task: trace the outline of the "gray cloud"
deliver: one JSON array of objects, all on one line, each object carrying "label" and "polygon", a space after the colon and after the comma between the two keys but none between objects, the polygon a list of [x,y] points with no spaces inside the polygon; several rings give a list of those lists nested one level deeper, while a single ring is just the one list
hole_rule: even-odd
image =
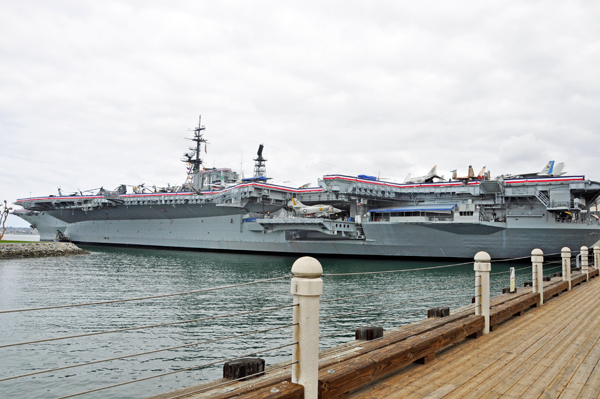
[{"label": "gray cloud", "polygon": [[423,174],[436,163],[441,173],[486,165],[494,175],[539,170],[550,159],[567,162],[569,172],[599,179],[595,146],[599,136],[600,81],[596,70],[600,60],[599,4],[591,2],[520,2],[514,1],[466,2],[307,2],[292,4],[268,1],[179,2],[149,2],[5,1],[0,16],[0,156],[4,167],[0,193],[8,200],[54,192],[59,185],[67,191],[121,184],[181,184],[186,167],[178,160],[189,144],[184,140],[202,112],[210,143],[206,164],[238,168],[243,154],[245,172],[250,173],[257,145],[264,142],[269,174],[280,180],[312,184],[325,173],[370,174],[403,181],[407,173]]}]

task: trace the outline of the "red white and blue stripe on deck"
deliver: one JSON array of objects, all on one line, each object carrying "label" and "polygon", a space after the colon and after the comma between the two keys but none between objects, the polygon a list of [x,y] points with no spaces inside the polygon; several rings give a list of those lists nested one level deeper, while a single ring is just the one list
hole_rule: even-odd
[{"label": "red white and blue stripe on deck", "polygon": [[553,176],[551,177],[542,177],[528,178],[506,179],[505,182],[506,184],[525,183],[543,183],[562,182],[577,181],[581,181],[585,180],[585,176],[563,176],[557,177]]},{"label": "red white and blue stripe on deck", "polygon": [[[214,195],[223,193],[235,189],[249,187],[256,187],[265,188],[294,193],[313,193],[322,192],[324,188],[317,187],[302,189],[298,189],[266,183],[248,182],[250,183],[244,183],[218,190],[212,191],[201,191],[201,195]],[[195,192],[161,192],[159,193],[127,194],[120,194],[118,199],[129,198],[154,197],[177,197],[197,195]],[[60,196],[36,197],[19,199],[15,202],[37,201],[44,200],[56,200],[101,199],[105,198],[104,195],[88,195],[86,196]]]},{"label": "red white and blue stripe on deck", "polygon": [[[443,187],[462,186],[465,184],[461,181],[438,182],[426,183],[396,183],[381,181],[375,181],[351,176],[341,175],[325,175],[322,180],[339,180],[369,184],[383,187],[406,188],[433,187]],[[254,187],[265,188],[294,193],[314,193],[323,192],[323,188],[317,187],[303,189],[299,189],[267,183],[249,182],[235,185],[221,190],[207,191],[202,191],[201,195],[217,195],[235,189],[247,187]],[[544,183],[578,181],[584,181],[586,176],[562,176],[560,177],[544,177],[528,178],[506,179],[505,184]],[[50,200],[104,199],[104,195],[89,195],[87,196],[58,196],[38,197],[19,199],[15,202]],[[164,197],[177,197],[195,195],[197,194],[193,192],[168,192],[164,193],[122,194],[118,198]],[[466,181],[466,186],[477,186],[483,182],[479,180]]]},{"label": "red white and blue stripe on deck", "polygon": [[[431,187],[440,187],[463,186],[463,182],[461,181],[440,182],[424,183],[394,183],[382,181],[376,181],[349,176],[341,175],[327,175],[323,177],[323,180],[342,180],[351,182],[366,183],[376,185],[389,187],[406,188]],[[481,181],[475,180],[473,181],[468,181],[467,185],[471,186],[475,186],[481,184]]]},{"label": "red white and blue stripe on deck", "polygon": [[[367,179],[363,179],[351,176],[339,175],[325,175],[322,180],[342,180],[352,182],[357,182],[389,187],[406,188],[431,187],[443,187],[462,186],[464,182],[460,181],[439,182],[425,183],[394,183],[382,181],[375,181]],[[571,181],[581,181],[585,180],[585,176],[566,176],[554,177],[551,176],[547,177],[523,178],[505,179],[505,183],[510,184],[537,183],[568,182]],[[484,180],[473,180],[465,182],[467,186],[476,186],[481,184]]]}]

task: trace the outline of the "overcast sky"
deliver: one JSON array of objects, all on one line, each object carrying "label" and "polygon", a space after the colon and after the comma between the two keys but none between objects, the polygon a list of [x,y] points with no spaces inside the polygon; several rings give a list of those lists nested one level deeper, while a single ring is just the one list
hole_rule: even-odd
[{"label": "overcast sky", "polygon": [[[600,3],[596,1],[305,1],[292,3],[279,1],[0,1],[0,201],[49,194],[104,187],[113,190],[118,184],[179,185],[185,180],[185,166],[180,159],[201,113],[209,142],[206,166],[241,168],[250,176],[258,145],[264,142],[268,176],[297,185],[316,182],[324,174],[366,174],[402,182],[408,173],[423,175],[435,164],[447,178],[454,168],[463,176],[471,164],[477,173],[485,165],[493,175],[539,171],[549,159],[566,162],[569,174],[582,174],[599,181],[600,93]],[[8,226],[28,225],[13,216]]]}]

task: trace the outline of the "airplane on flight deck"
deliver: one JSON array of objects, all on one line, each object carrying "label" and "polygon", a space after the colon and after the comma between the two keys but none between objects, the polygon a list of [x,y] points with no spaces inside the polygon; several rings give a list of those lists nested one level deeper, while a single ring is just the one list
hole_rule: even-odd
[{"label": "airplane on flight deck", "polygon": [[488,170],[486,173],[486,166],[484,166],[478,174],[476,178],[474,179],[481,180],[489,180],[490,178],[490,173]]},{"label": "airplane on flight deck", "polygon": [[557,163],[556,165],[554,160],[550,160],[544,167],[540,172],[522,173],[511,175],[506,175],[502,177],[509,178],[517,178],[542,177],[556,177],[561,176],[567,173],[562,171],[566,166],[564,162]]},{"label": "airplane on flight deck", "polygon": [[418,177],[415,177],[411,178],[411,173],[408,174],[404,182],[405,183],[429,183],[433,182],[435,178],[439,179],[444,180],[444,176],[441,176],[437,175],[437,165],[435,165],[426,175]]},{"label": "airplane on flight deck", "polygon": [[476,178],[475,175],[474,171],[471,165],[469,165],[468,174],[467,176],[459,177],[457,175],[457,169],[450,171],[453,173],[452,178],[454,180],[467,181],[472,180]]},{"label": "airplane on flight deck", "polygon": [[556,165],[554,160],[550,160],[546,165],[540,172],[536,173],[535,172],[531,173],[520,174],[520,176],[524,177],[547,176],[561,176],[567,173],[562,171],[566,165],[563,161],[557,164]]},{"label": "airplane on flight deck", "polygon": [[292,207],[295,212],[300,215],[313,215],[318,217],[323,216],[327,216],[338,213],[342,212],[341,210],[329,205],[320,204],[316,205],[305,205],[297,199],[293,198],[288,202],[288,206]]}]

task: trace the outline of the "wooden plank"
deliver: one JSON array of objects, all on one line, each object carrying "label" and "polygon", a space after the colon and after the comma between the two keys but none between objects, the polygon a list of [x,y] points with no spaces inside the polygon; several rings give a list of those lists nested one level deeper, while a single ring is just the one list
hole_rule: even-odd
[{"label": "wooden plank", "polygon": [[262,388],[240,396],[237,396],[233,391],[230,395],[246,399],[262,399],[266,398],[273,399],[304,399],[304,387],[300,385],[288,381],[284,381],[273,385]]},{"label": "wooden plank", "polygon": [[[476,397],[480,394],[486,391],[492,391],[498,394],[504,394],[510,397],[518,397],[523,394],[529,394],[527,388],[530,384],[522,379],[534,379],[545,370],[538,365],[540,361],[556,359],[556,352],[560,352],[571,344],[569,340],[572,336],[581,333],[583,326],[577,324],[575,329],[573,329],[573,320],[577,319],[577,312],[572,312],[570,318],[563,320],[561,326],[568,322],[567,328],[556,335],[542,348],[533,348],[537,351],[524,362],[522,358],[517,358],[495,375],[496,381],[486,387],[486,381],[481,384],[475,384],[474,390],[468,395],[463,395],[466,397]],[[577,310],[578,301],[571,301],[572,310]],[[553,321],[546,325],[556,328],[561,328]],[[496,383],[499,378],[501,380],[500,384]]]},{"label": "wooden plank", "polygon": [[[487,387],[483,386],[483,390],[478,393],[481,394],[486,391],[491,392],[492,388],[496,396],[503,392],[499,392],[497,388],[492,385]],[[575,311],[580,307],[579,302],[571,301],[571,308],[573,308],[568,311]],[[553,320],[547,324],[547,328],[554,328],[554,322],[558,321],[558,318]],[[449,395],[452,397],[462,397],[465,391],[460,392],[456,395]],[[494,374],[498,375],[495,373],[484,377],[483,382],[484,382],[490,377],[495,377]],[[511,333],[512,339],[518,339],[518,337]],[[559,313],[559,319],[561,314],[570,314],[567,312],[563,312]],[[480,378],[476,385],[479,385],[482,381]],[[477,393],[472,396],[477,397]],[[505,376],[499,376],[503,378]],[[510,384],[507,386],[510,387]],[[502,344],[499,345],[502,346]]]},{"label": "wooden plank", "polygon": [[147,399],[168,399],[172,397],[181,398],[198,398],[223,399],[230,398],[236,394],[246,394],[262,388],[275,385],[290,380],[291,370],[291,360],[288,368],[281,368],[271,371],[272,368],[281,366],[281,365],[265,367],[265,376],[244,381],[229,381],[221,379],[202,384],[155,396]]},{"label": "wooden plank", "polygon": [[[503,368],[496,376],[496,380],[490,382],[490,387],[485,383],[474,387],[468,395],[464,395],[465,398],[475,397],[491,388],[497,394],[503,394],[512,397],[519,397],[530,394],[529,388],[534,381],[544,374],[545,367],[540,366],[540,362],[546,359],[556,360],[561,352],[570,346],[570,339],[572,334],[577,334],[581,330],[573,329],[563,329],[560,334],[554,336],[541,347],[536,347],[520,356],[517,357]],[[581,328],[581,324],[575,327]]]},{"label": "wooden plank", "polygon": [[[402,372],[398,373],[379,382],[375,385],[365,389],[365,394],[357,396],[361,398],[366,397],[370,398],[375,397],[385,397],[397,393],[402,397],[420,388],[421,383],[428,384],[425,380],[430,374],[423,374],[424,367],[413,364],[409,365],[402,369]],[[449,350],[436,353],[436,362],[426,368],[428,370],[435,369],[448,362],[448,356],[454,358],[456,346],[454,346]]]},{"label": "wooden plank", "polygon": [[544,288],[544,301],[546,301],[552,297],[561,293],[568,290],[568,282],[564,281],[558,281],[560,282],[555,282],[545,287]]},{"label": "wooden plank", "polygon": [[589,377],[579,395],[580,398],[596,398],[600,397],[600,384],[597,382],[600,381],[600,342],[597,342],[586,358],[585,363],[586,363],[593,367],[593,369],[589,376]]},{"label": "wooden plank", "polygon": [[329,368],[335,364],[340,363],[352,358],[401,342],[410,338],[416,336],[432,331],[445,325],[453,323],[466,318],[470,315],[466,313],[462,313],[442,318],[428,319],[426,323],[416,324],[407,329],[403,329],[399,331],[393,331],[379,339],[371,341],[360,341],[353,344],[355,350],[346,352],[333,357],[320,361],[319,368]]},{"label": "wooden plank", "polygon": [[[547,345],[552,336],[547,334],[542,337],[538,337],[530,342],[521,350],[517,348],[513,351],[507,353],[496,362],[491,365],[484,370],[479,369],[475,377],[467,380],[463,380],[461,385],[454,391],[452,396],[462,398],[477,397],[486,392],[493,391],[499,393],[496,387],[499,382],[506,383],[509,376],[514,375],[515,370],[519,373],[525,360],[536,354],[545,354],[548,349]],[[524,336],[521,335],[511,337],[514,340],[518,340]],[[506,341],[496,344],[502,346]],[[508,383],[507,388],[513,384]]]},{"label": "wooden plank", "polygon": [[578,365],[577,369],[573,370],[573,374],[571,380],[564,382],[564,388],[559,396],[563,396],[575,398],[579,398],[582,391],[592,372],[596,366],[583,363]]},{"label": "wooden plank", "polygon": [[494,326],[510,318],[514,315],[540,302],[540,297],[539,293],[530,293],[519,298],[505,303],[490,310],[490,326]]},{"label": "wooden plank", "polygon": [[[411,372],[395,379],[395,386],[394,391],[401,395],[407,395],[419,388],[422,385],[430,387],[443,380],[447,376],[459,367],[455,367],[451,371],[445,370],[438,373],[432,372],[426,375],[422,375],[418,368],[412,368]],[[467,364],[472,365],[476,362],[486,363],[488,365],[494,362],[499,356],[500,351],[496,348],[489,348],[490,352],[480,359],[473,358],[473,351],[465,348],[472,348],[473,344],[464,344],[460,347],[453,347],[448,353],[461,359],[460,366]],[[443,352],[437,357],[444,360],[438,360],[433,368],[427,368],[430,370],[442,369],[443,365],[453,361],[449,358],[444,358],[447,355]],[[468,373],[473,372],[471,370],[476,370],[473,375],[480,372],[481,368],[473,367],[466,372]],[[382,393],[382,398],[392,392],[390,389]],[[465,377],[466,374],[461,369],[460,373],[460,377]],[[507,349],[510,349],[510,345],[508,345]]]},{"label": "wooden plank", "polygon": [[379,339],[371,342],[357,341],[353,341],[328,350],[321,352],[325,355],[336,352],[345,352],[352,347],[365,347],[365,345],[371,348],[376,348],[381,347],[382,342],[388,342],[382,345],[385,345],[402,340],[414,335],[437,328],[442,325],[447,324],[468,316],[468,314],[463,314],[453,315],[446,318],[441,318],[423,319],[418,322],[389,330],[384,332],[383,341]]},{"label": "wooden plank", "polygon": [[[552,361],[565,349],[571,344],[570,339],[574,335],[580,334],[584,330],[584,326],[574,322],[577,318],[578,313],[574,311],[579,309],[577,301],[571,301],[570,312],[561,312],[569,316],[562,319],[560,324],[554,320],[541,319],[538,323],[545,322],[546,326],[544,338],[537,343],[516,356],[498,370],[493,373],[493,379],[479,378],[460,388],[457,392],[460,397],[477,397],[484,392],[493,391],[497,394],[503,394],[509,397],[519,397],[523,394],[529,393],[526,389],[544,369],[539,366],[540,362],[546,360]],[[545,309],[553,307],[558,308],[560,306],[549,306]]]},{"label": "wooden plank", "polygon": [[366,384],[372,381],[375,373],[386,374],[418,359],[434,353],[439,346],[440,336],[434,332],[429,332],[421,336],[414,337],[395,345],[341,363],[319,373],[319,392],[322,398],[339,395]]},{"label": "wooden plank", "polygon": [[574,277],[573,275],[571,280],[572,282],[572,287],[586,281],[587,279],[586,275],[581,273],[577,273]]},{"label": "wooden plank", "polygon": [[[586,307],[589,313],[580,319],[582,324],[588,327],[580,334],[573,337],[574,339],[565,351],[555,361],[547,365],[549,366],[543,377],[536,381],[527,392],[554,393],[560,394],[569,381],[579,381],[574,376],[575,372],[583,362],[587,355],[600,338],[600,321],[598,318],[599,312],[589,312],[590,308]],[[581,383],[580,391],[583,386]],[[586,374],[585,379],[588,379]]]},{"label": "wooden plank", "polygon": [[320,371],[319,376],[319,390],[321,397],[326,398],[343,394],[391,373],[406,365],[424,357],[432,356],[437,350],[463,339],[475,330],[483,328],[483,316],[473,316],[445,325],[421,335],[411,337],[396,344],[373,351]]},{"label": "wooden plank", "polygon": [[[490,307],[492,308],[494,307],[528,294],[532,292],[531,286],[527,288],[518,288],[516,294],[501,294],[494,297],[490,298]],[[474,304],[471,304],[464,307],[451,311],[451,315],[455,315],[462,314],[466,312],[469,314],[474,314]]]},{"label": "wooden plank", "polygon": [[[381,367],[377,368],[373,374],[373,379],[378,379],[385,376],[407,364],[411,363],[425,357],[429,357],[439,350],[455,342],[465,339],[467,335],[465,322],[461,321],[441,327],[436,330],[431,332],[431,337],[424,338],[423,336],[416,338],[422,342],[416,342],[414,346],[414,351],[408,356],[402,353],[396,352],[389,357],[385,350],[374,355],[372,359],[379,363]],[[483,316],[472,316],[474,324],[483,330]]]},{"label": "wooden plank", "polygon": [[[540,328],[528,322],[523,328],[518,328],[516,336],[512,331],[507,334],[509,339],[491,348],[487,344],[488,352],[483,352],[479,358],[467,353],[455,353],[460,360],[446,363],[455,365],[449,369],[438,366],[446,361],[437,360],[435,367],[440,371],[431,373],[426,376],[416,376],[417,369],[413,369],[413,375],[408,378],[404,375],[396,379],[401,381],[402,388],[395,390],[401,394],[408,393],[421,396],[433,393],[436,387],[445,387],[444,392],[449,385],[457,386],[469,380],[474,376],[478,377],[475,386],[494,378],[501,369],[513,359],[518,357],[526,348],[530,348],[532,344],[522,345],[523,349],[513,347],[519,336],[534,342],[540,339],[532,337],[532,333],[539,332]],[[574,316],[572,311],[562,313],[552,321],[558,321],[562,318],[566,319],[564,323],[568,324]],[[553,323],[547,323],[544,328],[547,334],[546,341],[553,332]],[[461,397],[470,390],[460,390],[455,394],[450,394],[449,397]],[[413,382],[406,379],[418,379],[417,384],[424,385],[421,389],[410,386]],[[528,353],[543,347],[545,343],[541,342]],[[578,302],[572,302],[571,307],[575,310],[579,307]],[[463,344],[464,347],[471,347],[473,344]],[[489,364],[495,365],[490,369]],[[485,338],[488,338],[494,334],[490,334]],[[499,357],[502,361],[496,362]]]}]

